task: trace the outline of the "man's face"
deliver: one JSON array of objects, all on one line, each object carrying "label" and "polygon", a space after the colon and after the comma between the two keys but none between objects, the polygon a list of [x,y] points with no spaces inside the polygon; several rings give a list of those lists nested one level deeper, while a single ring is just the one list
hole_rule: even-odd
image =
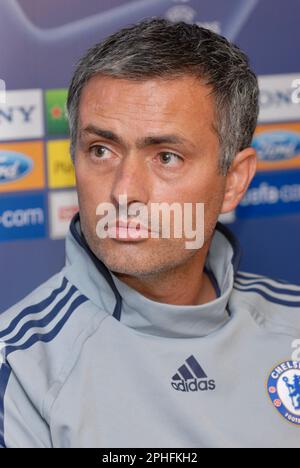
[{"label": "man's face", "polygon": [[[226,178],[219,173],[219,141],[213,127],[215,122],[213,97],[209,95],[211,89],[193,77],[188,76],[172,80],[153,79],[143,82],[99,76],[92,78],[84,87],[80,101],[77,148],[75,158],[75,166],[82,230],[92,251],[112,272],[139,277],[167,272],[186,264],[197,256],[204,259],[224,198]],[[205,204],[205,246],[195,251],[186,248],[186,238],[148,238],[137,241],[131,241],[113,238],[100,239],[95,232],[99,218],[96,214],[96,208],[101,203],[112,203],[119,210],[120,195],[127,195],[127,207],[136,202],[147,206],[150,214],[151,204],[164,202],[170,204],[176,203]],[[101,136],[99,129],[111,132],[117,136],[119,141],[113,141],[108,134]],[[158,137],[174,135],[178,141],[166,142]],[[157,137],[151,140],[144,141],[146,137]]]}]

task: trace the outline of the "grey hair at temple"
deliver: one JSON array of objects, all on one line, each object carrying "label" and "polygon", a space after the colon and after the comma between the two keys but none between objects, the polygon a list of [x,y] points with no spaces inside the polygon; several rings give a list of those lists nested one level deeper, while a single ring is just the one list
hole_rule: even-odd
[{"label": "grey hair at temple", "polygon": [[246,54],[225,38],[205,28],[182,22],[174,23],[161,18],[150,18],[120,30],[88,50],[78,63],[69,88],[67,104],[71,142],[71,156],[74,161],[76,150],[79,104],[82,91],[86,83],[94,76],[99,74],[130,80],[146,80],[156,78],[168,80],[188,75],[194,76],[211,87],[215,105],[215,127],[220,143],[220,170],[223,175],[227,174],[237,153],[250,146],[257,123],[259,104],[259,92],[257,78],[251,69]]}]

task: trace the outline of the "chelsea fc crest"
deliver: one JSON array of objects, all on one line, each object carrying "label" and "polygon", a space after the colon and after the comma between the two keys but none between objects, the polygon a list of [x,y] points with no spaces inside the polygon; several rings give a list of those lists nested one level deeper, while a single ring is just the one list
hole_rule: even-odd
[{"label": "chelsea fc crest", "polygon": [[290,423],[300,426],[300,361],[286,361],[273,369],[269,377],[267,387],[269,396],[273,405],[280,414]]}]

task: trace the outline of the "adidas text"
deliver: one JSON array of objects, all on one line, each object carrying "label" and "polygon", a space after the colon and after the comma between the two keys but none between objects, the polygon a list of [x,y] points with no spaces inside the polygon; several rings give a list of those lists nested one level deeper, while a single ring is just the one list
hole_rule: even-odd
[{"label": "adidas text", "polygon": [[171,384],[174,389],[178,391],[186,392],[205,391],[214,391],[216,388],[216,384],[214,380],[201,380],[193,379],[195,380],[186,381],[182,380],[178,383],[176,382],[172,382]]}]

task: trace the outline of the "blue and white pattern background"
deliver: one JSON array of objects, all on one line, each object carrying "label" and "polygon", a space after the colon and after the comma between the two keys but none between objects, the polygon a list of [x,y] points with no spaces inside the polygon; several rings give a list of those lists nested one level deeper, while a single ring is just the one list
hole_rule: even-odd
[{"label": "blue and white pattern background", "polygon": [[[0,0],[0,79],[5,80],[8,90],[66,88],[77,60],[86,49],[106,36],[124,26],[149,16],[159,16],[199,23],[215,29],[242,47],[250,57],[253,68],[260,75],[300,73],[300,63],[299,56],[300,32],[298,20],[300,13],[300,0],[196,0],[90,0],[86,3],[79,0]],[[300,283],[299,257],[300,212],[291,214],[285,213],[275,216],[245,216],[233,222],[230,226],[241,241],[244,253],[242,269],[268,275],[285,280]],[[37,239],[0,243],[0,313],[62,267],[64,260],[64,240]]]}]

